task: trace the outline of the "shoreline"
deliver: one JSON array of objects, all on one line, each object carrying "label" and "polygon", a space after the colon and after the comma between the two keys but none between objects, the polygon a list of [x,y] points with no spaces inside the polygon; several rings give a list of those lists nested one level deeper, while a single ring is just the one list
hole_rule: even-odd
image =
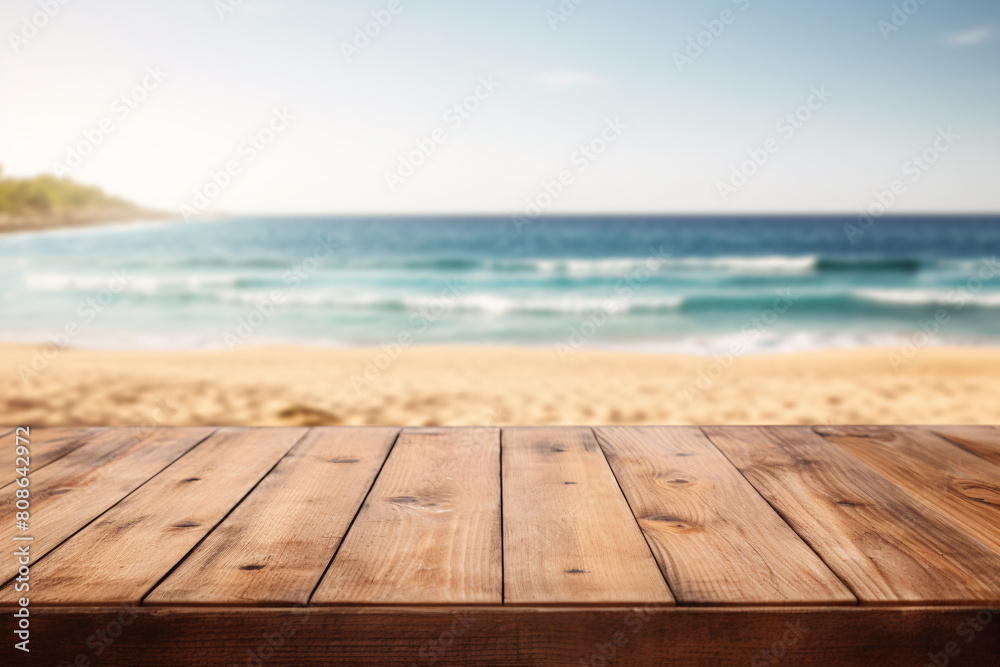
[{"label": "shoreline", "polygon": [[[884,335],[852,338],[847,334],[822,339],[822,343],[773,344],[753,346],[744,345],[735,356],[730,350],[738,338],[699,336],[661,343],[590,343],[576,349],[561,342],[427,342],[406,346],[402,350],[461,350],[470,352],[502,350],[535,352],[555,355],[566,361],[579,352],[586,352],[657,357],[678,357],[710,361],[719,357],[752,358],[805,354],[876,351],[902,350],[907,346],[918,351],[939,350],[1000,351],[1000,339],[977,337],[953,338],[942,341],[913,344],[913,337]],[[326,351],[340,353],[363,352],[379,353],[385,346],[396,347],[395,341],[360,344],[321,339],[276,338],[250,343],[241,342],[231,346],[222,340],[187,342],[174,341],[149,343],[137,342],[154,336],[145,334],[111,339],[103,335],[64,344],[55,341],[60,331],[42,338],[10,336],[0,338],[0,349],[7,347],[21,347],[32,350],[57,346],[61,351],[152,354],[199,353],[219,353],[230,354],[239,351],[296,350]]]},{"label": "shoreline", "polygon": [[61,229],[72,229],[157,220],[166,220],[174,217],[165,212],[141,209],[127,209],[121,210],[113,209],[88,212],[77,212],[47,215],[15,216],[0,213],[0,236],[7,234],[39,232]]},{"label": "shoreline", "polygon": [[50,358],[35,359],[38,345],[0,344],[0,361],[10,378],[0,390],[0,423],[40,426],[195,425],[412,425],[528,424],[1000,424],[1000,403],[995,400],[996,377],[1000,377],[1000,348],[928,347],[892,362],[900,348],[875,348],[758,354],[736,357],[728,365],[713,357],[584,349],[562,361],[554,350],[502,347],[407,347],[394,357],[378,348],[252,347],[235,350],[50,350]]}]

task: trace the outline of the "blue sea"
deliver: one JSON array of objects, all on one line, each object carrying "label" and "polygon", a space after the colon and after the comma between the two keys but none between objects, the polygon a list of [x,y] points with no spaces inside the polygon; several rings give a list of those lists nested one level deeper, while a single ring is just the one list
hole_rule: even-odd
[{"label": "blue sea", "polygon": [[749,351],[763,351],[901,344],[923,331],[922,344],[1000,345],[1000,276],[994,260],[1000,252],[1000,217],[888,217],[861,228],[856,218],[768,217],[545,217],[519,230],[509,217],[280,217],[234,218],[193,223],[159,222],[11,235],[0,243],[1,340],[115,348],[220,348],[279,343],[337,346],[375,346],[401,340],[406,344],[572,346],[713,354],[739,340]]}]

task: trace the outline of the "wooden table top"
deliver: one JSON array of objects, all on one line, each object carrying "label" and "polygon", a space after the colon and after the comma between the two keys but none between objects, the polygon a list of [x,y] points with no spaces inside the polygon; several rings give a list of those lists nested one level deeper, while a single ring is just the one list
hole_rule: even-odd
[{"label": "wooden table top", "polygon": [[[849,619],[877,619],[883,650],[895,639],[924,662],[954,638],[966,656],[1000,648],[1000,616],[963,644],[952,622],[1000,605],[1000,428],[984,427],[583,427],[37,428],[30,433],[30,526],[16,526],[14,434],[5,428],[0,449],[0,543],[31,545],[30,605],[38,633],[80,633],[82,644],[54,657],[70,665],[75,653],[94,658],[86,633],[124,609],[147,625],[142,633],[126,634],[100,664],[124,664],[163,642],[154,624],[196,634],[187,624],[213,619],[228,643],[217,664],[242,663],[246,653],[231,635],[317,614],[339,628],[354,622],[369,651],[380,626],[388,637],[444,612],[516,625],[545,611],[566,613],[580,628],[621,626],[629,609],[696,637],[699,618],[760,623],[761,647],[774,623],[810,618],[816,643],[796,642],[806,664],[832,636],[826,618],[848,639],[863,641]],[[426,663],[416,653],[384,658],[382,664],[510,664],[509,653],[482,645],[477,663],[442,657]],[[0,558],[0,607],[17,607],[17,561]],[[318,654],[309,659],[271,657],[268,664],[343,664]],[[521,664],[579,664],[576,658],[539,660],[521,653]],[[596,639],[564,637],[567,647],[600,646],[601,630]],[[616,664],[644,664],[633,641],[631,659],[619,650]],[[463,636],[467,643],[492,636],[484,629]],[[862,662],[885,659],[869,645]],[[187,662],[177,648],[169,664],[216,664]],[[407,640],[417,652],[426,637],[418,633]],[[245,613],[239,631],[225,624]],[[523,627],[517,640],[518,651],[525,650]],[[927,631],[926,647],[912,636]],[[750,664],[752,652],[731,664]]]}]

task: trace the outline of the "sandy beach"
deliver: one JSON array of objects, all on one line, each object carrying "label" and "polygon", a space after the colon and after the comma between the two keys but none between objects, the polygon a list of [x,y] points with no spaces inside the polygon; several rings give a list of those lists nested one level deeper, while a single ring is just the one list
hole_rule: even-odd
[{"label": "sandy beach", "polygon": [[9,379],[0,390],[0,423],[35,425],[337,425],[600,424],[811,424],[842,423],[887,424],[1000,424],[1000,403],[996,397],[1000,350],[925,348],[906,358],[897,350],[869,349],[748,356],[730,359],[580,350],[563,360],[554,349],[449,348],[417,347],[402,350],[394,360],[378,349],[342,349],[258,347],[229,351],[99,351],[2,345],[0,359]]},{"label": "sandy beach", "polygon": [[34,232],[58,229],[89,227],[101,227],[116,224],[124,224],[137,221],[164,220],[170,217],[166,213],[158,211],[128,208],[126,209],[108,209],[58,212],[41,215],[12,215],[0,213],[0,235],[18,232]]}]

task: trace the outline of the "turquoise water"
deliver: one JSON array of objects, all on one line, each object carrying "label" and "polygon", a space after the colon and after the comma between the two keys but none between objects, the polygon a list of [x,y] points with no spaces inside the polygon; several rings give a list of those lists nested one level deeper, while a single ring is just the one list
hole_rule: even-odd
[{"label": "turquoise water", "polygon": [[0,339],[100,347],[223,347],[287,342],[343,346],[377,345],[403,339],[404,344],[458,344],[573,345],[712,353],[738,340],[754,351],[894,344],[933,329],[933,343],[1000,344],[1000,276],[993,261],[1000,250],[1000,218],[892,218],[861,230],[855,218],[550,218],[519,229],[507,218],[245,218],[196,223],[140,224],[9,236],[0,246],[3,318]]}]

